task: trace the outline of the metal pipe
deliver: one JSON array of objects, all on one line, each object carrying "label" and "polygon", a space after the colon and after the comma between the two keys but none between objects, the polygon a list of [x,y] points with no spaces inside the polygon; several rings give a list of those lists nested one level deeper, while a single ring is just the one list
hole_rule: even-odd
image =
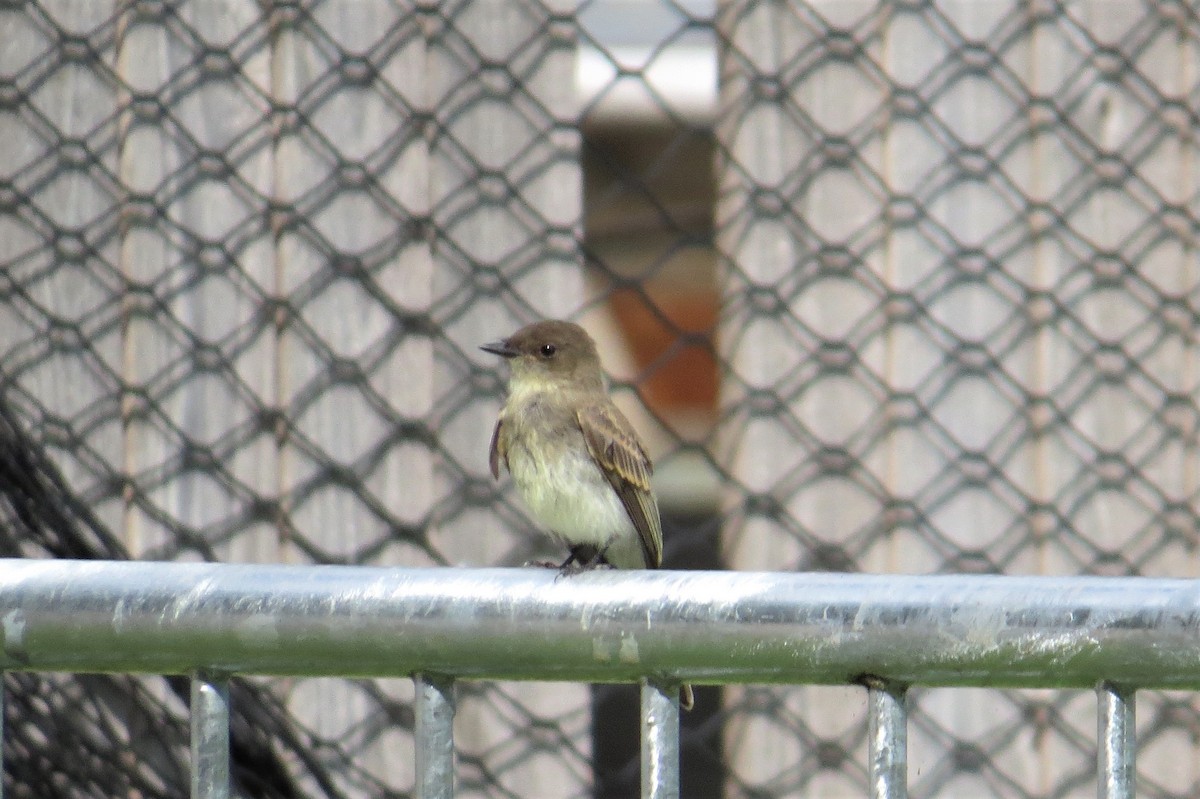
[{"label": "metal pipe", "polygon": [[1135,799],[1135,756],[1136,752],[1135,733],[1135,695],[1133,690],[1115,686],[1110,683],[1101,683],[1097,688],[1098,706],[1098,770],[1097,791],[1099,799]]},{"label": "metal pipe", "polygon": [[647,799],[680,799],[679,745],[679,695],[680,687],[678,683],[662,684],[645,679],[641,685],[641,708],[642,716],[641,749],[642,798]]},{"label": "metal pipe", "polygon": [[869,711],[868,721],[869,757],[869,779],[872,799],[907,799],[907,713],[905,688],[871,678],[867,679]]},{"label": "metal pipe", "polygon": [[1200,581],[1137,578],[940,576],[598,570],[565,578],[544,569],[385,568],[224,564],[0,560],[0,669],[186,674],[197,670],[287,675],[404,676],[423,671],[468,678],[634,682],[649,674],[663,679],[720,682],[845,684],[869,675],[901,684],[1094,688],[1102,680],[1148,688],[1200,688]]},{"label": "metal pipe", "polygon": [[454,686],[452,678],[425,673],[415,675],[416,703],[415,734],[416,789],[418,799],[451,799],[454,795],[454,756],[453,723],[455,712]]},{"label": "metal pipe", "polygon": [[191,793],[192,799],[230,799],[230,767],[229,698],[227,680],[197,673],[191,680],[191,705],[190,709]]}]

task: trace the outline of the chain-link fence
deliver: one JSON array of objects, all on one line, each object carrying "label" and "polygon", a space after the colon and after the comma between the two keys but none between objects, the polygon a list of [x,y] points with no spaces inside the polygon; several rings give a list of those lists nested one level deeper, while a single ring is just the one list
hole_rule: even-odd
[{"label": "chain-link fence", "polygon": [[[0,362],[5,404],[3,553],[30,556],[181,558],[325,563],[514,565],[549,552],[507,487],[487,475],[486,446],[502,390],[500,369],[475,347],[540,316],[580,318],[598,338],[617,393],[654,452],[670,567],[1194,575],[1197,571],[1197,309],[1200,304],[1200,14],[1195,3],[1072,2],[583,2],[103,2],[0,2]],[[10,676],[5,787],[15,796],[180,795],[182,699],[170,683]],[[637,790],[635,694],[622,687],[461,685],[459,780],[463,796],[631,796]],[[411,790],[411,687],[404,683],[314,680],[245,685],[239,755],[249,796],[404,796]],[[864,793],[862,697],[848,689],[704,689],[685,724],[686,797],[846,796]],[[1095,715],[1090,694],[925,691],[915,696],[910,745],[913,795],[1041,797],[1091,794]],[[1140,701],[1140,789],[1144,796],[1194,796],[1200,715],[1191,697],[1155,694]]]}]

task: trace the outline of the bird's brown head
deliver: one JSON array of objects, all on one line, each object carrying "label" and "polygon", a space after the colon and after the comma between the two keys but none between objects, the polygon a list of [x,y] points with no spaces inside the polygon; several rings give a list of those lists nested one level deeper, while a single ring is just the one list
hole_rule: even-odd
[{"label": "bird's brown head", "polygon": [[481,349],[505,358],[510,366],[513,383],[526,383],[531,388],[560,386],[564,388],[587,389],[603,388],[603,376],[595,343],[581,326],[565,321],[551,320],[527,325],[505,339],[483,345]]}]

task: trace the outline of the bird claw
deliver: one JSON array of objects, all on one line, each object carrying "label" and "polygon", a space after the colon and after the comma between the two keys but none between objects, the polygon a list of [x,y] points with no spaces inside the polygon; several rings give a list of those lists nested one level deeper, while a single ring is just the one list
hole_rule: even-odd
[{"label": "bird claw", "polygon": [[526,561],[524,565],[530,567],[553,569],[558,570],[558,578],[572,576],[584,572],[600,569],[614,569],[612,565],[603,560],[602,556],[598,555],[585,562],[581,562],[575,559],[574,554],[561,563],[552,561],[542,560]]},{"label": "bird claw", "polygon": [[559,568],[559,577],[567,577],[575,575],[590,569],[585,565],[574,561],[562,564]]},{"label": "bird claw", "polygon": [[590,562],[584,563],[575,562],[564,564],[559,567],[559,577],[566,577],[575,575],[600,569],[613,569],[614,567],[601,560],[597,559]]}]

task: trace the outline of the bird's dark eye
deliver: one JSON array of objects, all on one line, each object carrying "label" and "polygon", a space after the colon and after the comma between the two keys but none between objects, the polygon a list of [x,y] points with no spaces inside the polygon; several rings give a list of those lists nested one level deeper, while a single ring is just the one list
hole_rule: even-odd
[{"label": "bird's dark eye", "polygon": [[550,358],[556,353],[557,349],[554,344],[546,343],[540,349],[540,353],[543,358]]}]

